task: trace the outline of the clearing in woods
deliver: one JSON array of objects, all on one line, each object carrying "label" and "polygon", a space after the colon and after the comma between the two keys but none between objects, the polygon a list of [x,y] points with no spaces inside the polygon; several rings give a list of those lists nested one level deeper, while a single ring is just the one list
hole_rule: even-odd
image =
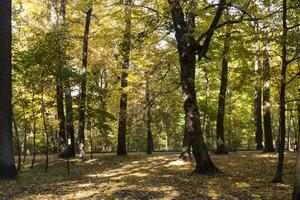
[{"label": "clearing in woods", "polygon": [[213,160],[222,172],[214,176],[190,176],[191,171],[194,169],[193,163],[177,161],[179,153],[155,153],[152,155],[146,155],[143,153],[132,153],[127,156],[122,157],[111,154],[100,154],[94,155],[94,159],[87,159],[83,162],[78,159],[71,159],[71,175],[68,176],[66,170],[61,170],[66,167],[66,161],[52,158],[49,166],[48,173],[43,172],[44,163],[40,159],[34,169],[30,169],[29,163],[25,164],[17,179],[12,181],[0,181],[0,199],[199,199],[203,200],[210,199],[240,199],[244,200],[251,199],[268,199],[272,200],[279,199],[283,200],[290,198],[292,190],[293,171],[295,162],[295,153],[286,153],[286,158],[284,168],[284,184],[276,184],[270,183],[275,172],[277,160],[277,153],[264,154],[259,152],[239,152],[223,156],[217,156],[211,155]]}]

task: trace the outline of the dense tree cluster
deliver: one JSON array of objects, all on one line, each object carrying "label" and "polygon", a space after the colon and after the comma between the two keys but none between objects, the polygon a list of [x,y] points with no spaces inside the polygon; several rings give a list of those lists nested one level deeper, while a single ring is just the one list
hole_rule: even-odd
[{"label": "dense tree cluster", "polygon": [[[28,155],[32,156],[32,167],[34,167],[35,155],[44,153],[47,157],[45,171],[47,170],[49,154],[57,154],[67,161],[78,152],[83,160],[85,152],[115,152],[119,155],[126,155],[128,151],[144,151],[150,154],[154,151],[182,151],[180,158],[185,160],[191,159],[191,150],[196,163],[194,174],[213,174],[220,171],[210,158],[209,150],[219,155],[240,149],[256,149],[266,152],[278,151],[278,166],[273,182],[282,182],[284,155],[284,150],[295,150],[298,142],[300,113],[300,39],[299,32],[300,6],[298,1],[292,0],[273,1],[241,0],[198,1],[194,0],[125,0],[121,1],[107,0],[15,0],[11,6],[11,1],[5,0],[0,3],[0,177],[14,177],[16,173],[13,150],[18,157],[16,166],[20,170]],[[296,168],[297,174],[295,181],[295,198],[300,197],[300,164],[299,157]]]}]

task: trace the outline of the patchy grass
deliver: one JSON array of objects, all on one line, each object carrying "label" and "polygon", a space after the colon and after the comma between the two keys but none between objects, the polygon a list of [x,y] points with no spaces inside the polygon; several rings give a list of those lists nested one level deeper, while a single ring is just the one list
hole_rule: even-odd
[{"label": "patchy grass", "polygon": [[212,156],[213,160],[222,172],[214,176],[191,176],[190,174],[193,169],[193,163],[177,161],[178,153],[156,153],[153,155],[147,155],[140,153],[129,154],[128,156],[120,157],[110,154],[102,154],[96,155],[95,159],[83,161],[76,159],[71,159],[71,175],[68,176],[66,170],[66,161],[51,158],[48,173],[43,173],[43,165],[42,160],[38,162],[34,169],[30,169],[29,164],[25,164],[17,179],[13,181],[0,181],[0,199],[199,199],[203,200],[210,199],[240,199],[244,200],[251,199],[268,199],[272,200],[279,199],[290,199],[292,189],[293,171],[295,160],[295,153],[286,153],[284,171],[284,184],[274,184],[270,183],[276,170],[277,157],[276,153],[268,154],[264,154],[257,152],[238,152],[240,153],[221,156]]}]

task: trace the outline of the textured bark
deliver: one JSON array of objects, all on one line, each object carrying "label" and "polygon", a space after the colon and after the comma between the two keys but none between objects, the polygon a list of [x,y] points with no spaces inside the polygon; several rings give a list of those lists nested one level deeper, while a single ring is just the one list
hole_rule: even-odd
[{"label": "textured bark", "polygon": [[261,103],[262,95],[261,81],[261,77],[260,68],[261,62],[259,59],[256,61],[255,68],[256,80],[255,85],[255,89],[254,108],[254,114],[256,130],[255,135],[256,145],[256,149],[263,149],[263,145],[262,142],[263,138],[262,119],[262,111],[261,107],[262,101]]},{"label": "textured bark", "polygon": [[224,9],[225,1],[221,0],[220,1],[216,14],[212,22],[202,46],[198,44],[198,43],[192,34],[189,34],[195,23],[195,19],[193,15],[189,15],[188,22],[185,21],[185,15],[179,0],[168,0],[170,11],[171,11],[172,19],[175,29],[175,34],[179,56],[181,73],[180,73],[182,88],[184,99],[185,123],[185,128],[191,145],[193,149],[193,153],[196,163],[196,167],[194,171],[195,174],[213,174],[219,171],[218,170],[210,159],[203,137],[199,114],[196,97],[195,84],[196,53],[200,61],[204,57],[205,57],[215,28],[217,25]]},{"label": "textured bark", "polygon": [[270,98],[270,64],[269,59],[268,44],[265,45],[264,54],[263,73],[263,82],[264,86],[263,89],[263,110],[264,136],[265,140],[264,145],[264,152],[272,152],[274,151],[273,142],[272,127],[271,116],[270,105],[271,107]]},{"label": "textured bark", "polygon": [[280,88],[279,97],[280,101],[279,108],[280,111],[279,116],[279,138],[278,155],[278,159],[277,168],[275,176],[273,180],[273,182],[282,182],[283,168],[284,155],[285,141],[286,130],[285,124],[286,126],[285,117],[285,108],[286,100],[285,102],[286,81],[286,72],[288,63],[287,60],[287,34],[288,30],[287,25],[287,9],[286,0],[283,0],[282,3],[283,14],[282,17],[282,28],[283,32],[282,37],[282,66],[281,75]]},{"label": "textured bark", "polygon": [[184,133],[182,145],[182,150],[179,158],[185,161],[190,160],[191,160],[191,148],[190,141],[187,134],[186,128],[184,126]]},{"label": "textured bark", "polygon": [[226,149],[224,135],[224,125],[225,109],[226,93],[227,89],[228,63],[229,45],[230,33],[226,33],[225,39],[224,42],[224,48],[222,57],[222,64],[221,81],[219,97],[218,109],[217,122],[216,130],[217,136],[217,148],[215,153],[218,154],[226,154],[228,153]]},{"label": "textured bark", "polygon": [[86,102],[86,93],[87,75],[88,55],[89,36],[90,26],[92,14],[92,8],[88,8],[90,9],[86,12],[86,17],[84,34],[83,41],[83,46],[82,65],[82,75],[80,97],[79,116],[78,128],[78,132],[79,146],[84,146],[85,140],[85,136],[84,132],[85,128],[85,122]]},{"label": "textured bark", "polygon": [[11,17],[11,0],[0,0],[0,45],[1,43],[0,52],[0,87],[1,85],[0,94],[0,179],[10,179],[14,178],[17,174],[15,163],[13,150],[12,127],[12,107],[11,103],[12,95],[12,76],[11,69],[12,71],[11,56],[11,44],[12,40]]},{"label": "textured bark", "polygon": [[123,37],[122,52],[122,66],[121,85],[122,91],[120,96],[119,111],[119,117],[118,138],[117,155],[125,155],[127,154],[126,147],[126,133],[127,109],[127,94],[126,89],[128,85],[127,79],[128,75],[127,71],[129,67],[130,58],[131,44],[131,6],[132,0],[126,0],[124,1],[125,9],[125,29]]}]

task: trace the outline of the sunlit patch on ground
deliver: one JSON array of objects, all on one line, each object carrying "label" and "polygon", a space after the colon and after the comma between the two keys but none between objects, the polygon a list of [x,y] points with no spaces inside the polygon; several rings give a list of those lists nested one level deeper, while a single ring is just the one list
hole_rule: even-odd
[{"label": "sunlit patch on ground", "polygon": [[66,162],[52,157],[49,167],[48,174],[43,172],[44,165],[41,159],[32,171],[26,163],[23,169],[20,173],[18,179],[13,181],[0,181],[0,199],[118,199],[199,199],[203,200],[218,199],[243,199],[267,199],[271,200],[275,199],[290,199],[291,193],[295,159],[295,153],[285,153],[284,184],[270,184],[275,172],[277,159],[276,153],[264,154],[257,152],[239,152],[236,154],[232,154],[225,156],[211,156],[214,162],[222,172],[214,176],[192,176],[191,173],[194,167],[194,163],[186,162],[178,159],[178,153],[156,153],[153,155],[146,155],[142,153],[132,154],[122,157],[116,156],[112,154],[103,154],[95,155],[94,159],[87,159],[83,162],[78,159],[71,159],[71,175],[68,176],[66,170]]}]

